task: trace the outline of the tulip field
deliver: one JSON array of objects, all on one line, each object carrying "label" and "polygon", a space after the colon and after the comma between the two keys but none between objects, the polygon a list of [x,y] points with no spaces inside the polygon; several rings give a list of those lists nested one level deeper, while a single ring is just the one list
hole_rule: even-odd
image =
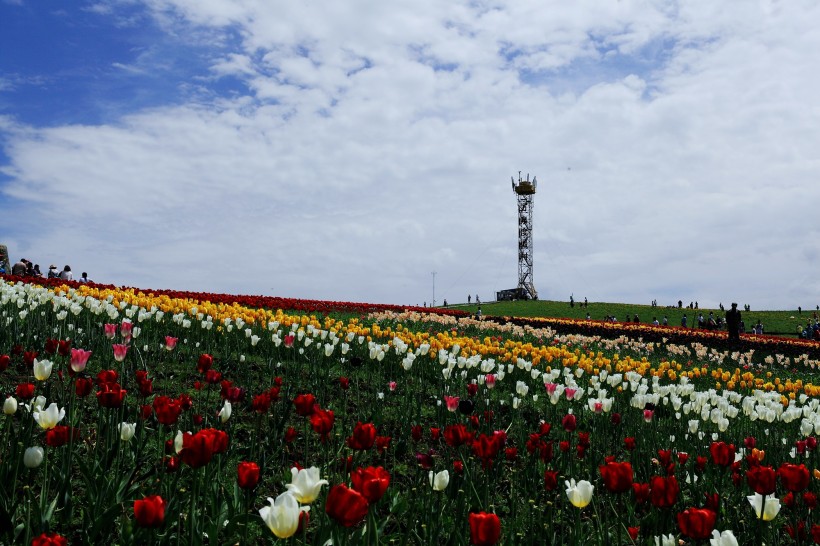
[{"label": "tulip field", "polygon": [[455,311],[154,291],[57,281],[36,283],[0,277],[0,386],[3,408],[0,430],[0,544],[136,544],[453,545],[774,545],[820,543],[818,436],[820,432],[820,381],[814,380],[820,349],[815,342],[748,338],[734,348],[721,332],[698,333],[565,320],[476,319]]}]

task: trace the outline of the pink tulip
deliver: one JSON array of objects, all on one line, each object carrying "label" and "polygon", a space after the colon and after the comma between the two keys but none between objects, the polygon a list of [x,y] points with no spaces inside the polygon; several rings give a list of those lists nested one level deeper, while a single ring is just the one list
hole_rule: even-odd
[{"label": "pink tulip", "polygon": [[654,412],[653,410],[649,409],[645,409],[643,413],[644,419],[647,423],[651,422],[653,418]]},{"label": "pink tulip", "polygon": [[545,386],[547,394],[551,396],[553,395],[557,387],[557,383],[545,383]]},{"label": "pink tulip", "polygon": [[295,337],[293,334],[290,334],[285,336],[284,341],[285,347],[289,348],[293,346]]},{"label": "pink tulip", "polygon": [[493,389],[495,386],[497,377],[493,374],[487,374],[485,377],[485,384],[488,389]]},{"label": "pink tulip", "polygon": [[390,381],[388,384],[389,389],[391,392],[396,390],[397,384],[395,381]]},{"label": "pink tulip", "polygon": [[133,325],[134,324],[129,321],[125,321],[125,319],[121,324],[120,328],[122,336],[124,337],[128,337],[130,338],[132,334]]},{"label": "pink tulip", "polygon": [[576,389],[570,388],[566,388],[565,391],[566,396],[567,400],[572,400],[577,391]]},{"label": "pink tulip", "polygon": [[458,409],[459,401],[459,397],[447,396],[445,394],[444,399],[448,411],[454,412]]},{"label": "pink tulip", "polygon": [[178,338],[170,336],[166,336],[165,339],[165,349],[169,351],[173,350],[177,344]]},{"label": "pink tulip", "polygon": [[70,366],[73,371],[79,373],[85,369],[89,358],[93,352],[80,349],[72,348],[71,353]]},{"label": "pink tulip", "polygon": [[123,362],[125,358],[128,348],[128,346],[124,344],[113,344],[114,359],[118,362]]},{"label": "pink tulip", "polygon": [[105,336],[109,339],[113,339],[115,337],[117,329],[117,325],[115,324],[105,324],[104,327],[104,332]]}]

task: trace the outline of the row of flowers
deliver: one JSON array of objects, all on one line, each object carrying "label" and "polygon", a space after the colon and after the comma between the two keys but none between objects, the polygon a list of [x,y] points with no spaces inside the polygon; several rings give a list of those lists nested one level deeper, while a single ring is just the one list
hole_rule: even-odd
[{"label": "row of flowers", "polygon": [[184,300],[190,305],[208,302],[215,305],[230,306],[237,305],[253,309],[278,309],[309,313],[345,313],[361,315],[372,312],[413,310],[449,316],[467,316],[466,312],[455,309],[408,306],[354,302],[318,300],[255,295],[236,295],[161,289],[145,289],[122,287],[98,283],[83,283],[55,278],[40,278],[22,277],[0,274],[0,278],[10,283],[22,282],[28,284],[35,284],[53,289],[65,291],[74,289],[86,294],[126,293],[135,298],[146,297],[164,297],[169,299]]},{"label": "row of flowers", "polygon": [[505,323],[509,322],[523,326],[543,327],[548,326],[565,333],[575,333],[587,336],[601,336],[610,338],[614,336],[623,335],[638,337],[648,342],[658,342],[680,344],[705,343],[711,346],[733,350],[740,348],[779,353],[788,356],[799,356],[804,355],[816,361],[820,358],[820,341],[765,335],[741,334],[739,343],[733,344],[728,338],[727,332],[674,326],[656,326],[652,324],[564,318],[530,317],[488,317],[487,320],[495,320]]}]

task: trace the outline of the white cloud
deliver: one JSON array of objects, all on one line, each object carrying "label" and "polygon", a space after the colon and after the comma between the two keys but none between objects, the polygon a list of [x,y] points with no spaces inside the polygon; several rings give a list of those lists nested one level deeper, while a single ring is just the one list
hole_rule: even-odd
[{"label": "white cloud", "polygon": [[516,5],[430,2],[329,4],[152,0],[148,4],[167,32],[214,37],[219,49],[209,50],[213,80],[196,82],[216,89],[221,78],[239,79],[247,90],[214,100],[137,111],[113,124],[40,128],[0,122],[9,162],[4,190],[15,205],[4,212],[27,226],[11,236],[27,252],[71,262],[97,280],[149,286],[405,303],[431,301],[431,271],[437,271],[437,300],[460,301],[469,292],[490,301],[493,291],[516,285],[516,203],[506,180],[520,169],[538,176],[540,184],[535,200],[535,283],[543,298],[589,297],[597,300],[671,303],[679,298],[709,305],[736,300],[758,307],[814,306],[818,257],[817,229],[810,223],[817,197],[818,110],[815,99],[818,8],[811,3],[714,6],[710,4],[521,2]]}]

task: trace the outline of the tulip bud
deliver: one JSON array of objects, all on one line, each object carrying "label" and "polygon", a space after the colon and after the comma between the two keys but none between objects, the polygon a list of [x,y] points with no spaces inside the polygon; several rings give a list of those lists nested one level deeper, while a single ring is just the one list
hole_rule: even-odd
[{"label": "tulip bud", "polygon": [[449,473],[446,469],[434,474],[432,470],[429,471],[429,478],[431,487],[436,491],[442,491],[446,488],[449,483]]},{"label": "tulip bud", "polygon": [[132,423],[122,422],[118,427],[120,432],[121,440],[126,442],[130,441],[133,437],[135,433],[136,427],[136,423]]},{"label": "tulip bud", "polygon": [[3,405],[3,410],[4,414],[9,415],[14,415],[17,410],[18,404],[15,398],[9,395],[6,399]]},{"label": "tulip bud", "polygon": [[224,402],[223,408],[219,411],[218,416],[223,424],[230,419],[232,411],[232,407],[231,403],[226,399]]},{"label": "tulip bud", "polygon": [[44,457],[44,451],[42,447],[37,446],[33,447],[30,447],[25,450],[23,460],[24,464],[27,468],[32,469],[39,467],[43,461]]}]

